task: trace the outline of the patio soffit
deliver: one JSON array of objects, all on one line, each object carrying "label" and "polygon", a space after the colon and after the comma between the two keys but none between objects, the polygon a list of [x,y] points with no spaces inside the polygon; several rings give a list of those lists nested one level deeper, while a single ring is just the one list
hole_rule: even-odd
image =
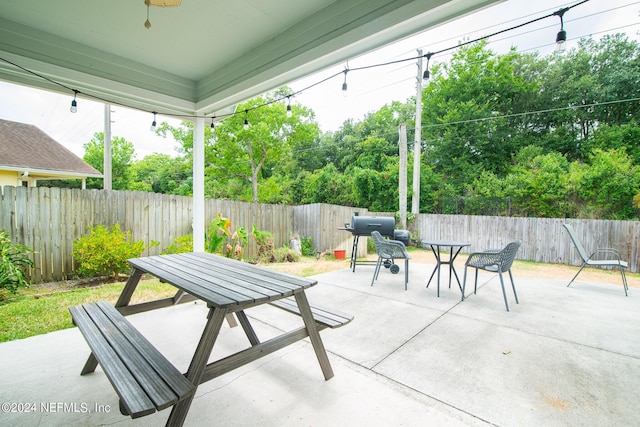
[{"label": "patio soffit", "polygon": [[[149,7],[150,29],[145,28],[147,9],[144,0],[68,0],[48,1],[0,0],[0,57],[66,86],[84,93],[135,108],[169,115],[193,114],[210,115],[279,86],[502,0],[304,0],[237,0],[231,1],[183,0],[178,7]],[[63,88],[4,61],[0,61],[0,80],[74,95]]]}]

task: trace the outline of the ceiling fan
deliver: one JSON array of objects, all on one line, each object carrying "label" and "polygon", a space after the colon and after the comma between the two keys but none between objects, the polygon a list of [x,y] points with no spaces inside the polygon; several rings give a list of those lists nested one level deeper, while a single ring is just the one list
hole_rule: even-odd
[{"label": "ceiling fan", "polygon": [[149,10],[150,6],[165,7],[176,7],[180,6],[182,0],[144,0],[144,2],[147,7],[147,19],[144,24],[145,28],[150,29],[151,25],[149,18]]}]

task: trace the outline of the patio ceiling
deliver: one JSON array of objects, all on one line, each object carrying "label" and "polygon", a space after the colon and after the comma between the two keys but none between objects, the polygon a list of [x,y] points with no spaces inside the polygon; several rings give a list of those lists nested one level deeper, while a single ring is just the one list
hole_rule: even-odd
[{"label": "patio ceiling", "polygon": [[[184,0],[178,8],[150,7],[151,29],[144,28],[147,12],[144,0],[69,0],[47,1],[0,0],[0,57],[66,86],[86,94],[131,107],[171,115],[213,115],[249,98],[371,50],[500,1],[496,0],[304,0],[236,0],[232,1]],[[74,93],[4,61],[0,61],[0,80],[59,92]]]}]

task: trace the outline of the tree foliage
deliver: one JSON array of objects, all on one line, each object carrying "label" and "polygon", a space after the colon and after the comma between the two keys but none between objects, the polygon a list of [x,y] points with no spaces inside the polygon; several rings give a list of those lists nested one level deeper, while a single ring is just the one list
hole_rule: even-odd
[{"label": "tree foliage", "polygon": [[[126,190],[132,188],[134,181],[134,176],[132,166],[135,159],[135,150],[133,144],[121,137],[113,137],[111,142],[112,176],[112,188],[115,190]],[[100,132],[94,134],[93,139],[84,145],[85,153],[83,160],[104,174],[104,133]],[[103,179],[89,178],[87,181],[87,188],[103,188]]]}]

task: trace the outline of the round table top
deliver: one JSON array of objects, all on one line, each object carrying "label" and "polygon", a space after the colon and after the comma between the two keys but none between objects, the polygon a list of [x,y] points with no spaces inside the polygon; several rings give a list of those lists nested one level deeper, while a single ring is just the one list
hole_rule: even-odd
[{"label": "round table top", "polygon": [[422,240],[422,245],[438,246],[461,247],[469,246],[470,242],[455,241],[443,240]]}]

